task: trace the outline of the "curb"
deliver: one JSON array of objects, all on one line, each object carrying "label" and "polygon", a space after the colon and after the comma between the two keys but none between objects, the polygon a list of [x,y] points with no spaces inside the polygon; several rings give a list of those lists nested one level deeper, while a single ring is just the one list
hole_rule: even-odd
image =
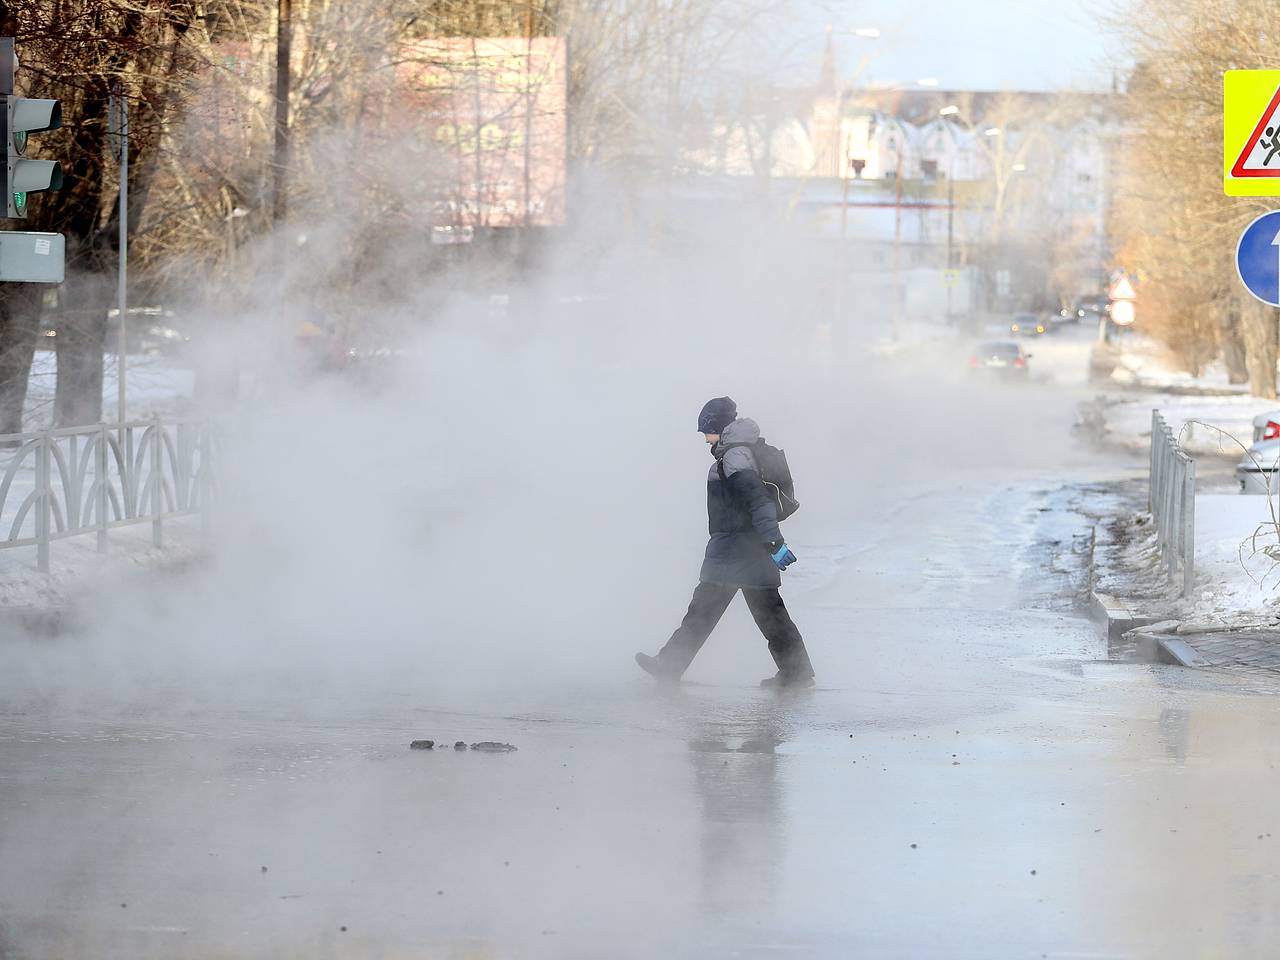
[{"label": "curb", "polygon": [[1139,613],[1127,605],[1124,600],[1090,590],[1089,605],[1091,618],[1099,622],[1109,643],[1115,643],[1129,630],[1159,622],[1167,618],[1162,616]]},{"label": "curb", "polygon": [[1157,655],[1161,661],[1185,667],[1199,667],[1209,665],[1207,661],[1202,657],[1185,641],[1175,636],[1159,634],[1151,636],[1157,646]]}]

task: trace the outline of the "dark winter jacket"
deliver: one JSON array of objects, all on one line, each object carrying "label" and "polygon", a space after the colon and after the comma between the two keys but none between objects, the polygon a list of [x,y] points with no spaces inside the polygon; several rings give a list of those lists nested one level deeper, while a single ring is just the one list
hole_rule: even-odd
[{"label": "dark winter jacket", "polygon": [[[781,586],[780,574],[770,555],[769,544],[782,541],[775,504],[764,487],[751,448],[731,445],[741,443],[753,443],[760,438],[760,429],[752,419],[738,419],[726,427],[711,452],[716,459],[708,474],[708,516],[710,537],[700,575],[701,582],[743,587],[768,588]],[[722,482],[720,465],[725,478]]]}]

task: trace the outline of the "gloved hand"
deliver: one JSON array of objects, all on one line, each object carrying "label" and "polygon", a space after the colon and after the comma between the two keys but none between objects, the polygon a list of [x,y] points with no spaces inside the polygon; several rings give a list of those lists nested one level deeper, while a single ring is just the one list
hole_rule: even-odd
[{"label": "gloved hand", "polygon": [[797,557],[786,544],[783,542],[769,545],[772,550],[771,557],[778,569],[783,571],[791,564],[797,561]]}]

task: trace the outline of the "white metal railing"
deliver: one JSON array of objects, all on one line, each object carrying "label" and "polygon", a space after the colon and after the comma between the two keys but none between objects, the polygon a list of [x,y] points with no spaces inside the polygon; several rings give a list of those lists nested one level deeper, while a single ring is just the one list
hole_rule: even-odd
[{"label": "white metal railing", "polygon": [[161,546],[165,520],[199,513],[207,530],[210,506],[216,493],[216,443],[209,421],[194,419],[163,420],[159,419],[49,430],[0,436],[0,462],[5,464],[0,486],[0,549],[36,546],[38,569],[48,572],[51,541],[96,533],[99,553],[107,550],[109,529],[144,523],[152,524],[152,544]]},{"label": "white metal railing", "polygon": [[1152,411],[1150,463],[1149,508],[1156,531],[1162,561],[1166,567],[1171,583],[1176,582],[1177,572],[1181,569],[1181,592],[1184,596],[1192,588],[1194,577],[1194,545],[1196,473],[1194,460],[1181,448],[1168,425],[1157,409]]}]

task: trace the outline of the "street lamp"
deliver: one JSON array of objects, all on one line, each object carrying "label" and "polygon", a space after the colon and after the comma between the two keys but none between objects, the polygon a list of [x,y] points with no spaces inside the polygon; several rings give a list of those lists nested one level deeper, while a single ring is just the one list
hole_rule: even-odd
[{"label": "street lamp", "polygon": [[1014,161],[1005,172],[1004,162],[1006,153],[1005,147],[1008,141],[1005,130],[998,126],[991,126],[982,131],[984,136],[990,140],[994,140],[995,146],[986,148],[989,157],[992,161],[996,191],[993,215],[991,242],[993,249],[1000,238],[1003,215],[1005,193],[1014,175],[1026,172],[1028,168],[1025,162],[1017,160],[1017,157],[1026,155],[1028,141],[1024,140],[1015,152]]},{"label": "street lamp", "polygon": [[[837,286],[838,300],[835,308],[838,315],[842,316],[847,298],[848,267],[847,262],[847,234],[848,212],[849,170],[850,165],[848,137],[844,136],[843,143],[839,143],[843,127],[843,95],[837,103],[836,122],[836,147],[839,153],[839,174],[842,186],[840,237],[838,260],[839,282]],[[839,32],[843,35],[865,40],[877,41],[882,37],[880,28],[872,26],[863,26]],[[851,76],[851,84],[860,78],[874,57],[874,53],[864,53]],[[833,34],[832,28],[828,26],[828,38]]]},{"label": "street lamp", "polygon": [[[949,320],[952,315],[952,288],[954,265],[954,214],[955,204],[954,187],[956,162],[959,158],[959,151],[953,150],[948,169],[948,206],[947,251],[948,284],[947,291],[947,313]],[[943,107],[938,111],[940,117],[957,117],[961,112],[958,105],[951,104]],[[1000,127],[992,126],[983,130],[983,135],[989,138],[1001,136],[1004,132]],[[953,138],[952,143],[953,149],[955,145]]]},{"label": "street lamp", "polygon": [[[894,249],[893,263],[894,307],[891,320],[891,338],[896,342],[899,336],[900,316],[903,311],[901,275],[901,237],[903,173],[903,155],[906,145],[905,138],[898,140],[896,151]],[[904,91],[919,86],[938,86],[938,78],[928,77],[917,80],[914,84],[891,83],[875,89],[880,93]],[[955,105],[941,109],[940,114],[945,116],[960,112]]]},{"label": "street lamp", "polygon": [[[954,212],[955,204],[954,187],[956,162],[959,158],[959,152],[956,148],[954,136],[950,136],[952,149],[948,169],[948,213],[947,236],[947,320],[951,321],[953,314],[954,251]],[[944,117],[957,115],[960,107],[948,104],[939,110],[939,116]]]}]

